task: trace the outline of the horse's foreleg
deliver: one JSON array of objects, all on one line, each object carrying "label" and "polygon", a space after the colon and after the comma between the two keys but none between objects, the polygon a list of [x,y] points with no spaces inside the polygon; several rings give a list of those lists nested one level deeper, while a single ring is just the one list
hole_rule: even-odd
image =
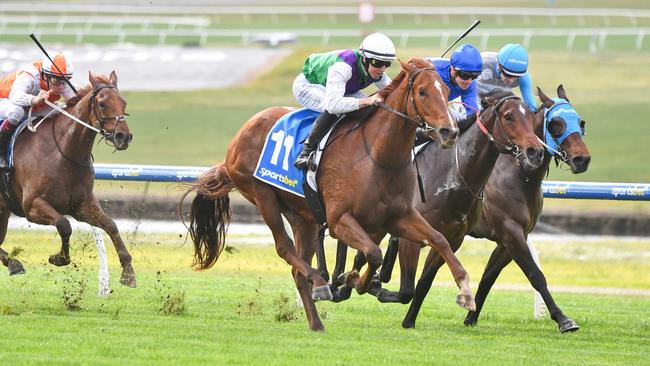
[{"label": "horse's foreleg", "polygon": [[576,331],[580,328],[575,321],[565,315],[555,302],[548,288],[546,279],[543,273],[539,267],[535,262],[526,241],[522,238],[517,238],[520,239],[509,243],[504,243],[509,253],[525,275],[535,290],[540,293],[549,311],[551,317],[558,325],[559,330],[563,333]]},{"label": "horse's foreleg", "polygon": [[110,237],[118,255],[122,268],[122,272],[120,280],[122,284],[132,288],[136,288],[136,279],[132,263],[132,258],[125,245],[121,237],[117,226],[113,220],[104,213],[96,199],[93,197],[81,205],[75,217],[77,219],[93,226],[98,227],[105,231]]},{"label": "horse's foreleg", "polygon": [[477,323],[480,313],[491,288],[495,282],[502,270],[504,268],[511,262],[511,258],[504,246],[499,244],[492,253],[487,263],[476,293],[475,302],[476,300],[476,310],[468,312],[464,322],[465,325],[474,325]]},{"label": "horse's foreleg", "polygon": [[412,209],[404,215],[397,218],[389,224],[390,233],[395,236],[398,236],[422,245],[431,246],[444,260],[448,264],[456,283],[460,290],[460,294],[457,297],[457,304],[469,310],[475,310],[475,305],[469,282],[469,275],[453,252],[446,238],[439,232],[432,228],[416,210]]},{"label": "horse's foreleg", "polygon": [[357,282],[356,289],[359,294],[363,294],[367,292],[372,277],[380,266],[382,261],[382,253],[378,246],[365,231],[354,217],[348,213],[344,213],[330,228],[337,238],[353,248],[363,253],[369,266]]},{"label": "horse's foreleg", "polygon": [[379,276],[379,280],[384,283],[388,283],[391,278],[394,265],[397,259],[399,239],[400,238],[391,236],[387,248],[381,268]]},{"label": "horse's foreleg", "polygon": [[69,240],[72,233],[72,229],[69,220],[62,215],[50,205],[50,203],[39,197],[37,197],[31,202],[31,206],[26,212],[26,216],[28,220],[35,223],[55,226],[61,238],[62,244],[60,252],[49,257],[49,262],[57,266],[62,266],[70,264],[69,247]]}]

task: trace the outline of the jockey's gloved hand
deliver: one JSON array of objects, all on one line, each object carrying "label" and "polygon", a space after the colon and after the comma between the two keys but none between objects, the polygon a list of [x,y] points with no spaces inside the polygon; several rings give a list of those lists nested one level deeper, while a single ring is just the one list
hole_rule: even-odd
[{"label": "jockey's gloved hand", "polygon": [[464,119],[457,121],[458,128],[461,133],[468,129],[469,128],[475,123],[477,118],[477,114],[473,113],[468,117]]}]

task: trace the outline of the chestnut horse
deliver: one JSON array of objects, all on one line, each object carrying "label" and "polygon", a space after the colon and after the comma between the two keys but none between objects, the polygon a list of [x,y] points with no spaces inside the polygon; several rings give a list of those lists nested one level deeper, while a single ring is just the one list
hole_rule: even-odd
[{"label": "chestnut horse", "polygon": [[[484,109],[476,123],[461,135],[454,149],[442,149],[437,143],[429,143],[417,156],[417,161],[424,178],[426,202],[418,203],[416,207],[426,220],[446,237],[454,251],[458,249],[465,235],[480,217],[483,189],[499,156],[505,154],[512,157],[526,169],[532,170],[542,164],[543,156],[543,147],[533,130],[533,113],[527,109],[522,101],[508,90],[498,89],[481,99]],[[413,298],[415,277],[420,248],[401,238],[399,246],[401,255],[400,260],[402,268],[402,285],[398,294],[379,288],[379,282],[373,282],[371,293],[383,302],[395,302],[408,303]],[[337,266],[333,278],[339,278],[338,273],[341,269],[338,261],[344,258],[337,254]],[[383,277],[389,276],[392,266],[386,265],[382,267]],[[386,257],[395,256],[397,250],[394,243]],[[339,293],[340,297],[345,298],[350,292],[343,287]],[[432,252],[426,266],[434,265],[431,261],[440,257],[433,257]],[[362,258],[355,258],[356,267],[363,263]]]},{"label": "chestnut horse", "polygon": [[[331,235],[342,240],[365,255],[369,262],[368,271],[355,281],[358,293],[366,292],[373,272],[381,265],[382,255],[377,243],[388,233],[408,238],[417,243],[430,246],[440,253],[450,267],[460,291],[456,303],[470,310],[474,309],[468,275],[441,234],[430,227],[414,207],[415,175],[411,160],[412,143],[418,126],[427,127],[432,138],[438,139],[443,146],[453,146],[458,131],[446,108],[448,90],[431,64],[424,60],[415,58],[406,63],[401,62],[402,69],[390,86],[379,92],[385,103],[364,121],[346,118],[335,129],[321,161],[316,179],[319,192],[325,204],[326,219]],[[253,176],[267,133],[279,118],[288,113],[290,109],[277,107],[259,112],[246,122],[231,142],[224,162],[203,174],[181,200],[192,191],[197,192],[190,209],[190,232],[195,248],[195,269],[207,269],[216,262],[224,245],[226,229],[230,218],[228,192],[237,188],[244,197],[257,206],[273,234],[277,253],[292,266],[292,274],[303,303],[310,330],[324,330],[313,299],[332,299],[327,281],[310,264],[315,251],[319,227],[304,199],[257,180]],[[294,245],[283,225],[282,215],[289,221],[296,241]]]},{"label": "chestnut horse", "polygon": [[[476,294],[477,311],[469,312],[464,322],[468,325],[475,325],[490,289],[504,267],[514,260],[528,279],[534,289],[540,293],[550,313],[551,318],[557,323],[561,333],[580,329],[575,321],[565,315],[557,305],[549,292],[545,276],[533,259],[530,249],[527,244],[528,235],[534,228],[542,211],[543,199],[541,184],[548,171],[550,163],[553,157],[567,163],[574,174],[586,172],[591,159],[589,152],[582,139],[585,122],[575,114],[576,118],[571,121],[562,119],[553,119],[546,121],[550,134],[559,146],[557,154],[545,153],[544,164],[532,172],[525,172],[513,165],[509,157],[501,157],[486,187],[486,200],[479,223],[472,229],[471,236],[487,238],[498,244],[487,263]],[[544,107],[549,110],[554,107],[554,101],[538,89]],[[562,85],[557,88],[557,96],[568,103],[570,102]],[[535,131],[542,137],[543,126],[538,123]],[[564,131],[574,131],[560,141]]]},{"label": "chestnut horse", "polygon": [[[111,238],[118,254],[123,269],[120,282],[130,287],[136,287],[135,274],[131,264],[131,257],[122,240],[116,225],[103,211],[93,193],[94,171],[91,154],[97,131],[118,150],[127,149],[132,137],[125,119],[126,103],[117,90],[117,76],[113,71],[109,77],[89,74],[90,85],[80,90],[80,99],[76,104],[65,109],[67,113],[88,124],[92,129],[82,125],[62,113],[51,119],[44,119],[36,133],[26,131],[17,136],[14,151],[14,168],[10,181],[14,205],[4,200],[0,201],[0,244],[4,241],[12,206],[29,221],[38,224],[55,226],[61,238],[62,244],[60,251],[49,258],[49,262],[58,266],[70,264],[69,241],[72,231],[70,223],[64,215],[69,215],[78,220],[103,229]],[[21,263],[0,248],[0,261],[9,268],[10,274],[24,273],[24,269]]]}]

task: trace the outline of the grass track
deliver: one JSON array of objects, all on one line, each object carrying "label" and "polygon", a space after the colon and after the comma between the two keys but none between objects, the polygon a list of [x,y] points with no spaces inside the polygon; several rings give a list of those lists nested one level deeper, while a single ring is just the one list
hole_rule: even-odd
[{"label": "grass track", "polygon": [[[138,278],[138,289],[127,289],[116,283],[119,270],[113,249],[108,248],[114,292],[107,298],[96,298],[96,261],[91,237],[73,235],[72,258],[77,267],[56,268],[45,264],[46,258],[59,246],[53,233],[11,233],[8,243],[18,243],[26,250],[20,256],[28,271],[27,275],[10,277],[4,272],[0,274],[0,361],[4,364],[111,364],[130,365],[197,364],[278,365],[306,363],[312,365],[353,364],[365,365],[424,364],[455,365],[459,363],[493,365],[516,364],[562,365],[573,364],[595,365],[648,364],[643,351],[650,340],[650,319],[646,313],[648,296],[605,296],[553,293],[559,305],[583,327],[576,334],[560,335],[553,321],[532,319],[531,293],[500,290],[491,293],[477,327],[467,328],[461,324],[465,313],[453,303],[457,290],[445,285],[451,277],[445,267],[440,274],[440,286],[435,286],[427,298],[415,330],[404,330],[399,326],[407,306],[379,304],[370,296],[355,296],[344,304],[318,303],[327,331],[323,334],[309,332],[301,310],[293,305],[294,289],[287,265],[278,258],[271,246],[240,245],[251,236],[230,235],[228,243],[240,249],[236,254],[224,253],[213,269],[198,273],[190,270],[191,244],[182,245],[180,238],[167,235],[141,235],[134,239],[126,235]],[[633,242],[565,243],[537,243],[550,285],[650,288],[648,253],[650,249],[648,241]],[[473,241],[460,248],[459,257],[468,269],[475,286],[492,246],[482,241]],[[163,315],[158,311],[167,295],[173,296],[185,292],[185,312],[180,315]],[[64,290],[77,295],[81,286],[85,288],[79,311],[68,311],[64,305]],[[510,266],[504,272],[497,284],[520,284],[526,282],[519,270]],[[280,322],[275,319],[281,316],[298,319]],[[397,273],[389,288],[397,288]]]}]

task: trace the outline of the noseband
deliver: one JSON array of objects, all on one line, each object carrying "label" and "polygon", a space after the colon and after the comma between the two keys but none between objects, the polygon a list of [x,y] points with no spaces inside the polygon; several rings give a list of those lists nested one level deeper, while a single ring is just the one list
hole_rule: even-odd
[{"label": "noseband", "polygon": [[[99,126],[99,133],[107,142],[112,140],[115,134],[115,131],[119,123],[126,123],[126,118],[124,117],[129,115],[125,113],[121,115],[110,117],[106,117],[102,115],[96,98],[99,92],[104,89],[115,89],[119,96],[119,91],[116,86],[108,84],[103,84],[99,83],[94,86],[91,96],[91,105],[92,113],[97,121]],[[104,126],[107,122],[115,120],[115,124],[111,132],[109,132],[104,129]]]},{"label": "noseband", "polygon": [[[411,105],[412,105],[416,115],[416,118],[411,117],[405,113],[403,113],[384,103],[377,103],[378,106],[384,109],[405,119],[406,122],[415,124],[415,126],[421,128],[428,134],[437,130],[437,128],[429,125],[421,116],[419,112],[416,104],[414,100],[413,92],[414,82],[415,78],[421,73],[425,71],[435,71],[435,67],[425,67],[417,70],[409,76],[409,79],[407,89],[407,99],[410,99]],[[408,110],[408,104],[406,109]]]}]

